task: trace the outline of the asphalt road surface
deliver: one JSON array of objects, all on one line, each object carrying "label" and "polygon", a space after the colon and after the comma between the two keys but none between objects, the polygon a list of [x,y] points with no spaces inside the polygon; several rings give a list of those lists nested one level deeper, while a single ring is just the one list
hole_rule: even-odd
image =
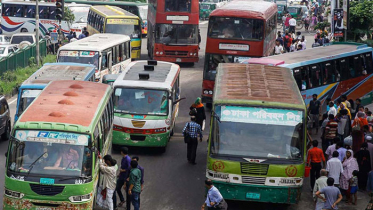
[{"label": "asphalt road surface", "polygon": [[[192,165],[187,162],[186,155],[186,146],[183,141],[181,131],[183,127],[188,120],[189,107],[201,93],[202,79],[202,74],[206,41],[207,25],[207,21],[201,21],[200,26],[202,40],[199,55],[200,61],[193,66],[182,66],[181,77],[181,96],[187,98],[180,103],[180,110],[176,125],[176,132],[169,143],[165,153],[161,154],[150,148],[129,148],[130,156],[136,155],[140,157],[139,164],[145,168],[145,185],[143,193],[141,195],[141,209],[146,210],[199,210],[205,199],[205,189],[204,184],[207,149],[207,141],[209,127],[209,123],[207,123],[204,134],[203,142],[198,145],[196,165]],[[228,201],[229,210],[282,210],[305,210],[314,209],[308,179],[305,179],[300,203],[296,205],[284,205],[247,202]],[[344,204],[339,206],[341,210],[364,210],[368,202],[368,197],[359,191],[359,206],[348,206]],[[0,198],[3,197],[5,164],[5,159],[3,155],[0,159]],[[5,154],[9,142],[0,142],[0,155]],[[14,97],[8,101],[10,105],[12,117],[14,116],[16,102]],[[147,60],[146,41],[145,37],[142,46],[142,58]],[[307,33],[301,32],[306,35],[308,49],[311,47],[313,36]],[[119,163],[121,158],[119,152],[113,150],[113,156]],[[207,112],[207,122],[209,122],[210,114]],[[0,201],[0,209],[2,209],[2,199]]]}]

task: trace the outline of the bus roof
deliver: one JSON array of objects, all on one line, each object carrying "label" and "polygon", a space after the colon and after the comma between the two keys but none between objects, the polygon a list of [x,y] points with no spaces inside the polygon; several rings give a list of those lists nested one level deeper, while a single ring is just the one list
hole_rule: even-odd
[{"label": "bus roof", "polygon": [[103,33],[101,34],[95,34],[80,40],[75,41],[65,45],[59,48],[59,51],[64,50],[79,50],[98,51],[102,51],[108,48],[130,40],[130,37],[126,35],[117,34]]},{"label": "bus roof", "polygon": [[115,81],[113,86],[138,87],[156,89],[165,89],[170,90],[180,72],[180,68],[179,65],[173,63],[157,61],[135,61],[130,63]]},{"label": "bus roof", "polygon": [[217,9],[213,11],[210,15],[210,17],[215,17],[213,16],[222,17],[235,17],[248,18],[252,18],[259,19],[257,18],[266,19],[270,18],[275,12],[277,15],[277,6],[275,3],[263,1],[249,1],[235,0],[237,1],[232,1]]},{"label": "bus roof", "polygon": [[95,72],[95,66],[88,64],[66,63],[46,63],[26,80],[21,85],[40,84],[47,84],[52,81],[57,80],[81,80],[83,81],[92,76]]},{"label": "bus roof", "polygon": [[128,16],[130,18],[134,18],[138,19],[139,17],[127,11],[116,6],[102,5],[95,5],[97,6],[93,6],[90,8],[100,13],[101,13],[101,15],[113,17],[119,17]]},{"label": "bus roof", "polygon": [[360,49],[372,49],[366,45],[350,44],[344,43],[346,44],[332,44],[328,46],[322,47],[318,47],[301,51],[297,51],[293,53],[287,53],[279,55],[270,56],[269,58],[285,62],[285,64],[289,64],[305,62],[320,59],[329,59],[334,57],[338,55],[341,55],[351,53]]},{"label": "bus roof", "polygon": [[102,100],[107,92],[111,90],[110,86],[105,84],[86,81],[60,80],[62,81],[54,81],[49,84],[25,111],[21,116],[17,123],[35,122],[60,123],[78,125],[87,127],[91,125],[92,120],[99,111]]},{"label": "bus roof", "polygon": [[131,2],[119,1],[94,1],[76,0],[65,0],[65,3],[72,3],[74,2],[78,4],[82,4],[99,5],[109,5],[116,6],[120,5],[133,6],[142,6],[149,5],[146,3]]},{"label": "bus roof", "polygon": [[284,104],[292,104],[296,106],[305,106],[303,99],[289,68],[277,67],[265,65],[251,64],[227,63],[220,63],[218,67],[218,71],[215,82],[214,103],[220,103],[229,101],[233,103],[236,101],[257,101],[261,103],[268,102],[276,102]]},{"label": "bus roof", "polygon": [[265,57],[261,58],[250,58],[246,60],[245,60],[241,63],[248,64],[260,64],[273,66],[277,66],[285,63],[285,62],[280,60],[267,58],[268,57]]}]

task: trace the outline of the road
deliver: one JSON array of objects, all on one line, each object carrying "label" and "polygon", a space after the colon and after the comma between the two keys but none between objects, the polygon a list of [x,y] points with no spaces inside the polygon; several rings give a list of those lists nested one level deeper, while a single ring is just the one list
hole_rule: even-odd
[{"label": "road", "polygon": [[[129,148],[130,156],[136,155],[140,157],[139,164],[145,168],[145,187],[141,197],[141,209],[148,210],[199,210],[205,199],[205,189],[204,184],[207,149],[208,123],[204,132],[204,141],[198,145],[197,158],[197,165],[188,164],[186,157],[186,146],[181,135],[181,131],[188,119],[189,106],[194,102],[196,97],[200,96],[202,83],[202,74],[206,41],[207,25],[207,21],[200,22],[201,37],[202,35],[201,49],[199,53],[200,61],[193,67],[182,66],[181,77],[181,95],[187,99],[180,103],[180,110],[179,117],[176,124],[176,131],[169,144],[167,150],[164,154],[160,154],[151,149],[135,148]],[[296,205],[285,205],[267,204],[248,202],[238,202],[228,201],[229,210],[237,210],[242,209],[259,210],[304,210],[313,209],[313,204],[310,191],[309,180],[306,178],[300,203]],[[368,202],[368,198],[359,192],[359,206],[348,206],[344,204],[340,205],[340,210],[364,210]],[[5,158],[0,158],[0,189],[4,189],[4,184]],[[7,149],[8,142],[0,142],[0,154],[4,155]],[[142,57],[147,60],[146,39],[143,39],[142,50]],[[12,117],[14,115],[16,102],[14,98],[9,100]],[[313,37],[307,33],[301,32],[306,35],[307,43],[307,48],[311,48]],[[121,158],[119,152],[114,151],[113,156],[119,163]],[[0,198],[3,196],[3,190],[0,190]],[[210,114],[207,113],[208,117],[207,122],[209,122]],[[1,198],[0,205],[2,207],[2,200]]]}]

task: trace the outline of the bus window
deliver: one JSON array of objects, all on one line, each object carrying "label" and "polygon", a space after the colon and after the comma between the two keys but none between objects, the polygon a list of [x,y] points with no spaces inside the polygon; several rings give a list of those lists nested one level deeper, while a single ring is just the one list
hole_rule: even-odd
[{"label": "bus window", "polygon": [[322,77],[319,65],[315,64],[314,65],[310,65],[310,69],[311,83],[311,87],[314,88],[322,85]]},{"label": "bus window", "polygon": [[13,9],[13,5],[8,4],[4,4],[3,8],[2,9],[2,16],[11,16],[12,14]]},{"label": "bus window", "polygon": [[362,66],[361,65],[361,60],[359,55],[356,55],[349,58],[349,78],[353,78],[359,76],[360,76]]},{"label": "bus window", "polygon": [[300,67],[302,78],[302,89],[300,90],[304,90],[312,88],[312,87],[309,75],[309,67],[307,66],[302,66],[304,67]]},{"label": "bus window", "polygon": [[342,80],[346,80],[348,79],[350,74],[349,73],[349,69],[348,62],[347,58],[343,58],[338,60],[337,59],[336,65],[337,63],[337,68],[335,69],[339,70],[339,72],[341,76],[341,80],[344,81]]},{"label": "bus window", "polygon": [[166,0],[165,3],[165,11],[167,12],[171,11],[186,12],[190,12],[191,6],[191,0]]},{"label": "bus window", "polygon": [[15,11],[16,9],[15,13],[15,17],[23,17],[24,12],[24,8],[23,5],[15,5]]},{"label": "bus window", "polygon": [[298,86],[299,90],[305,90],[305,87],[301,84],[303,84],[302,81],[302,77],[300,68],[297,68],[293,70],[293,75],[295,79]]},{"label": "bus window", "polygon": [[107,68],[108,65],[107,64],[108,59],[107,54],[109,52],[106,51],[104,52],[102,52],[102,58],[101,65],[101,69],[103,69]]},{"label": "bus window", "polygon": [[371,74],[373,71],[373,66],[372,53],[365,53],[364,56],[365,65],[367,73],[367,74]]},{"label": "bus window", "polygon": [[324,78],[324,84],[329,84],[334,83],[340,81],[340,75],[338,71],[336,70],[335,66],[335,62],[333,59],[332,61],[326,62],[321,64],[323,72]]},{"label": "bus window", "polygon": [[27,7],[27,18],[35,18],[36,9],[35,11],[36,8],[35,5],[30,5],[28,6]]}]

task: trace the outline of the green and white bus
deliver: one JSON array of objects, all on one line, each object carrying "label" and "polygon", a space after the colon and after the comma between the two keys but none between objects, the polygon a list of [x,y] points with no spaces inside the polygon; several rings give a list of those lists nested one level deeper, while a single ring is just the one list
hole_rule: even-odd
[{"label": "green and white bus", "polygon": [[238,64],[220,63],[218,69],[215,84],[207,161],[206,177],[211,179],[225,199],[232,200],[251,201],[271,203],[285,203],[290,204],[299,202],[305,169],[306,143],[306,108],[296,83],[289,69],[285,68],[253,64]]},{"label": "green and white bus", "polygon": [[147,147],[159,147],[164,153],[168,142],[173,134],[175,125],[175,121],[178,115],[180,95],[180,81],[179,83],[180,66],[172,63],[155,61],[135,61],[130,64],[115,81],[113,85],[115,95],[114,98],[114,114],[113,137],[113,144],[120,145]]},{"label": "green and white bus", "polygon": [[98,153],[105,155],[111,152],[113,111],[112,88],[106,84],[83,81],[66,80],[66,81],[52,81],[26,110],[15,123],[8,149],[7,156],[3,209],[26,210],[57,209],[79,209],[89,210],[93,208],[99,178]]}]

